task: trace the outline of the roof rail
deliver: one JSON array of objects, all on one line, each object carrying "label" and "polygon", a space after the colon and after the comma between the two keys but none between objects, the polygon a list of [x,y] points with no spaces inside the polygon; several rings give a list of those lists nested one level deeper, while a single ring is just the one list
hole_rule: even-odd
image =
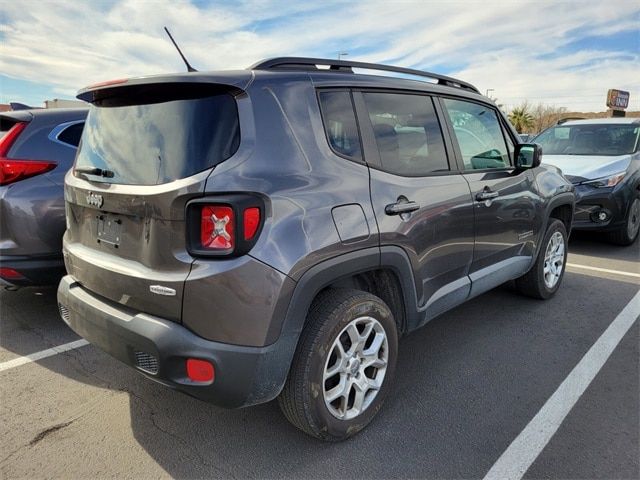
[{"label": "roof rail", "polygon": [[476,93],[480,93],[478,89],[471,84],[458,79],[442,75],[424,71],[381,64],[340,60],[298,57],[279,57],[261,61],[248,68],[251,70],[265,70],[278,69],[301,70],[321,70],[316,66],[321,65],[328,66],[330,71],[348,73],[354,73],[352,68],[357,68],[370,70],[387,71],[429,78],[433,80],[437,80],[437,84],[442,85],[470,90]]}]

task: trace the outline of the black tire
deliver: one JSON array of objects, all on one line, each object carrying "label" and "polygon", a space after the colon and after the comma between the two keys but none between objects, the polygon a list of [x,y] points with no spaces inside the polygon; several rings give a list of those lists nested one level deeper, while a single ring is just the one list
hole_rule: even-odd
[{"label": "black tire", "polygon": [[[356,289],[330,289],[321,293],[314,301],[308,314],[306,326],[302,333],[284,389],[278,398],[279,405],[286,418],[295,426],[311,436],[327,441],[340,441],[355,435],[369,423],[380,409],[394,377],[397,354],[398,335],[394,318],[386,304],[374,295]],[[360,414],[350,419],[340,419],[333,415],[325,403],[323,374],[336,339],[351,322],[362,317],[372,317],[384,330],[388,347],[385,354],[387,359],[386,368],[380,387],[368,406],[364,408]],[[344,398],[347,405],[350,401],[348,396]]]},{"label": "black tire", "polygon": [[[623,246],[627,246],[633,244],[639,233],[638,224],[640,221],[640,215],[638,209],[640,206],[640,197],[635,197],[629,207],[625,221],[624,226],[617,230],[607,233],[607,240],[611,243]],[[630,232],[630,230],[635,230],[635,232]]]},{"label": "black tire", "polygon": [[[566,229],[561,220],[551,218],[538,253],[536,261],[532,268],[524,275],[516,280],[516,286],[520,293],[534,298],[543,299],[547,299],[553,296],[556,292],[561,284],[565,270],[567,258],[567,254],[568,238]],[[549,287],[545,282],[544,274],[545,260],[545,255],[552,237],[558,231],[562,236],[564,248],[564,257],[559,277],[553,286]]]}]

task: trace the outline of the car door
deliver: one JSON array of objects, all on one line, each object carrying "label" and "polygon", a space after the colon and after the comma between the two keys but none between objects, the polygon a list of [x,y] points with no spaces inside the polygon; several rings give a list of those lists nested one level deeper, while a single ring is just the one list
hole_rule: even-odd
[{"label": "car door", "polygon": [[513,140],[501,122],[499,113],[491,106],[477,102],[455,98],[442,98],[441,103],[446,115],[446,121],[451,134],[458,163],[464,177],[469,183],[474,203],[475,240],[472,264],[469,273],[473,285],[472,295],[478,294],[526,272],[535,253],[536,219],[534,175],[531,170],[516,170],[513,165]]},{"label": "car door", "polygon": [[473,207],[468,182],[450,164],[451,145],[446,143],[432,97],[421,94],[375,91],[353,92],[367,161],[370,168],[371,199],[379,230],[381,247],[400,246],[407,254],[412,266],[420,313],[418,325],[465,300],[470,292],[470,282],[467,276],[473,253]]}]

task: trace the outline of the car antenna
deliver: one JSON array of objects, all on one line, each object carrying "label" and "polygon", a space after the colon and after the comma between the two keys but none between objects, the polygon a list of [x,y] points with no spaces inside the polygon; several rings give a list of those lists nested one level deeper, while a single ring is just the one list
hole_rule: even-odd
[{"label": "car antenna", "polygon": [[165,25],[164,29],[181,57],[187,68],[188,72],[197,72],[197,70],[191,66],[183,54],[167,27]]}]

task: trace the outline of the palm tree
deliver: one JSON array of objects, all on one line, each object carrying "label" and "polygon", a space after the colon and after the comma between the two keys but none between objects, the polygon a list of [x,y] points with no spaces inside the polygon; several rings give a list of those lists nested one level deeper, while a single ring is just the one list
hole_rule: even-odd
[{"label": "palm tree", "polygon": [[526,104],[519,107],[514,108],[508,115],[509,120],[517,131],[518,133],[522,133],[526,130],[530,129],[534,123],[534,118],[528,110],[528,106]]}]

